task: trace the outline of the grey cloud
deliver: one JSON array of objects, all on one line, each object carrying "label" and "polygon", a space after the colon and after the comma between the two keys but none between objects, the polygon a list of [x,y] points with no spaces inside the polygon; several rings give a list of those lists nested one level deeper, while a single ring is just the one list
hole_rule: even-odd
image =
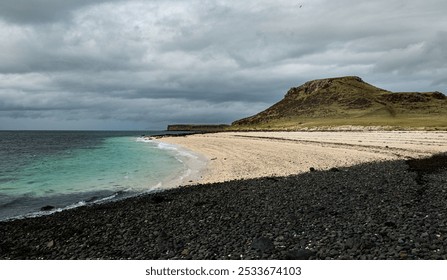
[{"label": "grey cloud", "polygon": [[257,112],[280,100],[288,88],[299,85],[307,80],[332,76],[353,75],[361,76],[367,81],[391,90],[441,90],[447,83],[447,59],[445,54],[447,17],[443,13],[447,8],[447,2],[439,0],[416,1],[382,0],[365,2],[352,0],[330,1],[325,0],[305,1],[301,9],[292,0],[224,1],[86,1],[37,1],[33,10],[22,0],[0,2],[0,33],[4,35],[0,40],[0,118],[14,120],[21,124],[23,118],[36,118],[36,124],[45,119],[54,127],[59,119],[61,124],[75,127],[97,118],[104,122],[91,122],[109,127],[106,120],[119,126],[125,125],[145,127],[151,123],[160,128],[170,122],[228,122]]},{"label": "grey cloud", "polygon": [[66,20],[67,16],[73,11],[85,6],[107,2],[122,1],[120,0],[31,0],[33,1],[25,0],[2,0],[0,3],[0,18],[19,24],[36,24],[45,23],[62,20]]},{"label": "grey cloud", "polygon": [[383,55],[383,56],[377,64],[376,67],[378,71],[396,71],[403,74],[407,74],[424,71],[438,71],[441,69],[447,70],[447,54],[445,51],[447,48],[447,31],[440,31],[431,38],[425,41],[418,42],[411,44],[399,49],[393,49]]},{"label": "grey cloud", "polygon": [[[31,123],[39,123],[41,119],[51,121],[59,118],[61,124],[69,122],[81,122],[89,120],[116,122],[125,122],[129,124],[138,124],[140,128],[164,128],[171,123],[184,123],[186,119],[190,123],[230,123],[236,117],[241,118],[247,113],[254,113],[267,107],[269,104],[261,103],[248,104],[241,102],[235,102],[211,103],[203,101],[198,101],[192,102],[187,100],[175,99],[166,99],[154,100],[140,99],[131,100],[109,99],[93,105],[94,109],[83,106],[79,104],[72,104],[72,109],[63,108],[59,109],[55,108],[51,110],[38,110],[36,107],[31,110],[18,110],[4,111],[0,110],[0,119],[29,119]],[[0,123],[0,129],[6,129],[6,123]],[[129,126],[120,129],[130,129]],[[63,129],[63,126],[59,126],[58,129]]]}]

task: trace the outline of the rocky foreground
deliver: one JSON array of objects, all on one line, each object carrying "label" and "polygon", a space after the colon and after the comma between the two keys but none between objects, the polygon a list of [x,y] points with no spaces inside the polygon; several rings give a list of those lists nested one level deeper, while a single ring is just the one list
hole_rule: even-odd
[{"label": "rocky foreground", "polygon": [[447,259],[447,155],[438,155],[428,159],[371,163],[345,168],[334,168],[328,171],[315,170],[301,175],[244,180],[180,188],[156,194],[147,195],[116,202],[79,208],[43,217],[0,223],[0,259],[7,259]]}]

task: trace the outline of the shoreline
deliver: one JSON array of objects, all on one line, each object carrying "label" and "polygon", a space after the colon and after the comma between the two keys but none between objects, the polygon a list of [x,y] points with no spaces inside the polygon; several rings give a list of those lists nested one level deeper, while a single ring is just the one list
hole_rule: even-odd
[{"label": "shoreline", "polygon": [[[217,152],[234,151],[227,159],[211,159],[201,182],[212,179],[224,179],[224,182],[196,183],[190,185],[99,204],[94,204],[39,217],[0,222],[0,259],[355,259],[447,259],[447,191],[447,138],[445,133],[425,134],[415,138],[415,133],[387,133],[388,138],[374,138],[359,134],[361,142],[350,133],[348,141],[337,138],[335,133],[316,141],[313,131],[310,140],[298,133],[270,135],[256,133],[244,134],[220,133],[158,139],[186,141],[189,145],[175,143],[208,157]],[[362,161],[334,167],[328,164],[323,168],[316,165],[312,171],[308,164],[278,163],[280,167],[297,166],[302,170],[291,175],[292,169],[284,169],[285,175],[265,175],[259,168],[255,178],[236,179],[226,177],[228,168],[238,168],[242,177],[247,170],[255,171],[256,164],[268,165],[273,163],[265,156],[282,157],[284,151],[286,156],[296,157],[295,152],[312,156],[317,160],[328,160],[323,156],[315,157],[316,153],[331,154],[335,149],[345,159],[360,155],[371,155]],[[220,170],[222,177],[209,177]],[[348,149],[355,151],[353,155],[346,154]],[[248,145],[235,146],[242,141]],[[245,164],[237,165],[241,160]]]},{"label": "shoreline", "polygon": [[153,189],[158,191],[162,191],[183,186],[194,184],[201,180],[204,170],[206,170],[208,162],[207,158],[201,154],[188,148],[183,146],[165,142],[161,141],[152,137],[145,137],[146,141],[149,141],[153,143],[157,144],[158,148],[164,150],[170,151],[175,158],[182,163],[185,169],[181,173],[173,174],[160,182],[160,187]]},{"label": "shoreline", "polygon": [[447,151],[447,132],[420,131],[352,131],[273,132],[226,132],[185,135],[181,137],[163,136],[159,141],[180,146],[186,148],[204,156],[209,162],[202,178],[198,183],[208,183],[223,182],[231,180],[258,178],[273,176],[286,176],[306,172],[311,169],[318,170],[328,170],[332,168],[346,167],[362,163],[368,162],[415,158],[425,157]]},{"label": "shoreline", "polygon": [[74,209],[80,207],[108,203],[138,196],[143,195],[160,192],[174,188],[195,184],[200,180],[204,169],[206,168],[207,160],[202,155],[183,147],[176,145],[164,143],[156,140],[152,140],[148,137],[138,137],[136,141],[143,142],[149,142],[156,145],[158,149],[166,151],[183,165],[183,169],[177,171],[162,179],[155,185],[149,185],[145,188],[131,189],[125,189],[117,191],[111,190],[97,190],[73,193],[63,193],[47,197],[33,197],[27,198],[31,204],[37,207],[34,211],[10,216],[0,217],[0,222],[7,222],[17,220],[41,217]]},{"label": "shoreline", "polygon": [[365,163],[359,165],[331,170],[310,172],[283,177],[270,177],[205,184],[167,190],[163,192],[143,195],[109,203],[81,207],[47,216],[0,223],[0,259],[355,259],[447,259],[447,188],[447,153],[430,158],[415,160],[401,160]]}]

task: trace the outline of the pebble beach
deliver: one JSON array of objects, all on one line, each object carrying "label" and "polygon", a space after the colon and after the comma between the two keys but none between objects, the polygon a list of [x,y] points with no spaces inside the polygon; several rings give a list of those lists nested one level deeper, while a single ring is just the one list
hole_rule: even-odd
[{"label": "pebble beach", "polygon": [[[447,156],[444,149],[445,133],[422,134],[420,140],[411,135],[407,145],[398,145],[391,140],[370,144],[372,138],[364,137],[353,144],[329,139],[315,143],[292,134],[285,136],[249,135],[250,139],[242,135],[222,135],[233,148],[232,136],[238,141],[249,141],[247,153],[257,158],[257,160],[240,153],[237,162],[245,159],[246,167],[253,171],[244,178],[225,177],[233,167],[230,163],[234,149],[221,158],[217,152],[224,153],[225,149],[213,137],[220,138],[219,134],[196,135],[160,139],[189,148],[206,156],[210,162],[201,182],[156,193],[143,195],[113,202],[81,207],[46,216],[0,223],[0,259],[356,259],[447,259]],[[290,156],[299,152],[300,145],[320,147],[301,152],[309,155],[309,160],[284,174],[275,169],[261,171],[256,165],[269,166],[269,158],[263,158],[269,151],[261,147],[271,142],[277,149],[275,155],[280,158],[282,143],[288,147]],[[317,151],[331,155],[337,154],[325,152],[325,148],[339,151],[342,162],[336,161],[334,157],[320,156],[328,161],[318,163]],[[200,147],[200,137],[210,145],[221,149],[202,146],[201,150],[182,141],[189,141]],[[211,180],[219,171],[220,166],[224,178]],[[345,153],[344,149],[353,151],[356,157]],[[432,136],[440,141],[427,140],[428,146],[424,141]],[[243,176],[244,169],[239,168],[238,176]],[[283,164],[292,165],[287,157]],[[256,156],[253,146],[261,153]],[[259,141],[257,147],[252,141]]]}]

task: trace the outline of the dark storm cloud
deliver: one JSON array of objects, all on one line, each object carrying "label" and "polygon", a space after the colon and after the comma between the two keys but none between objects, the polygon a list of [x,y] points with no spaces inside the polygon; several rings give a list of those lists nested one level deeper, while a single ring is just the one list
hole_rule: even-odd
[{"label": "dark storm cloud", "polygon": [[444,90],[447,83],[446,31],[447,19],[444,12],[447,8],[447,2],[439,0],[413,1],[388,0],[364,1],[345,0],[337,1],[318,0],[303,1],[301,9],[295,1],[284,0],[274,1],[195,1],[86,1],[33,1],[33,7],[25,0],[13,0],[0,3],[0,81],[0,125],[0,129],[15,123],[22,127],[26,119],[40,127],[45,119],[54,127],[59,122],[63,128],[97,125],[101,127],[162,127],[171,122],[228,122],[257,112],[280,100],[290,87],[299,85],[307,80],[334,76],[359,75],[369,82],[390,90]]}]

